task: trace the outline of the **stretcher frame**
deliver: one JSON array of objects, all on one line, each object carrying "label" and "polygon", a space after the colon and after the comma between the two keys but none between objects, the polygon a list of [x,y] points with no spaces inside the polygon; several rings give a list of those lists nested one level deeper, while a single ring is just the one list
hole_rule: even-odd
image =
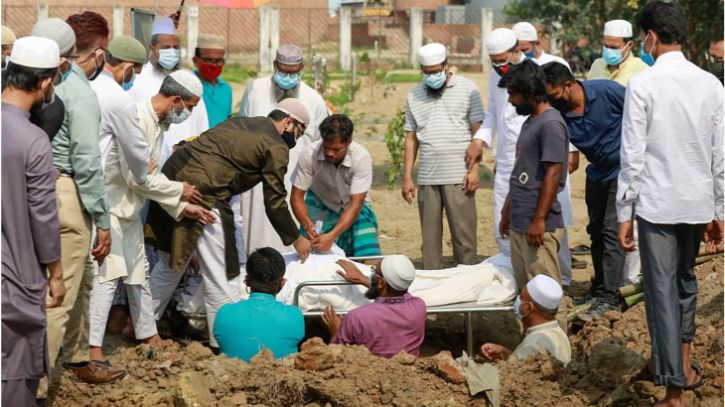
[{"label": "stretcher frame", "polygon": [[[457,313],[464,315],[464,326],[466,334],[466,348],[468,355],[473,355],[473,313],[506,312],[513,311],[513,301],[501,304],[487,305],[481,305],[474,302],[465,302],[447,305],[427,307],[427,314],[434,314]],[[293,296],[293,305],[298,307],[299,303],[299,296],[302,289],[311,287],[332,286],[356,285],[347,281],[331,280],[333,281],[308,281],[300,283],[295,289]],[[381,260],[387,256],[381,255],[376,256],[366,256],[352,257],[347,259],[359,262]],[[302,313],[304,317],[319,317],[324,314],[324,310],[311,310]],[[336,310],[336,314],[343,315],[349,311],[340,310]]]}]

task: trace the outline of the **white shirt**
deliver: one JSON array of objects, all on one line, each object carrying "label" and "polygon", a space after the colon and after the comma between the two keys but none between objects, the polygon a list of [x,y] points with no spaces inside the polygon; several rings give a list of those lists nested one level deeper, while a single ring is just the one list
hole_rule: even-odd
[{"label": "white shirt", "polygon": [[566,334],[559,325],[558,321],[555,320],[532,327],[527,329],[525,338],[523,340],[515,350],[512,356],[520,360],[525,360],[528,356],[535,355],[542,351],[547,351],[550,355],[567,365],[571,360],[571,347],[570,342]]},{"label": "white shirt", "polygon": [[625,97],[620,155],[621,167],[618,180],[617,211],[619,222],[632,220],[633,213],[652,223],[663,224],[703,224],[723,217],[723,87],[716,78],[685,59],[683,54],[678,51],[660,54],[653,67],[630,78]]},{"label": "white shirt", "polygon": [[292,175],[292,182],[295,187],[305,191],[311,189],[318,198],[330,209],[337,212],[347,207],[352,195],[368,192],[372,184],[373,174],[373,168],[371,156],[367,149],[356,141],[351,141],[347,153],[339,165],[335,165],[326,161],[321,140],[307,146],[301,153],[298,163]]},{"label": "white shirt", "polygon": [[534,62],[535,62],[539,65],[543,65],[550,62],[558,62],[564,65],[571,70],[571,69],[567,61],[560,57],[555,55],[549,54],[542,50],[542,55],[537,58],[533,58]]},{"label": "white shirt", "polygon": [[[180,141],[196,136],[200,135],[209,128],[207,113],[203,98],[200,98],[199,102],[193,109],[190,117],[183,122],[178,124],[172,124],[164,134],[164,151],[160,158],[159,167],[161,167],[172,151],[172,147]],[[150,61],[144,65],[141,73],[137,75],[133,87],[127,92],[136,103],[148,101],[153,96],[157,94],[166,75],[155,68]]]},{"label": "white shirt", "polygon": [[113,134],[111,130],[110,122],[111,118],[128,106],[134,104],[134,102],[130,95],[117,83],[110,72],[104,70],[92,81],[90,81],[90,85],[97,95],[101,112],[100,137],[99,141],[101,156],[102,168],[104,168],[108,154],[110,150]]}]

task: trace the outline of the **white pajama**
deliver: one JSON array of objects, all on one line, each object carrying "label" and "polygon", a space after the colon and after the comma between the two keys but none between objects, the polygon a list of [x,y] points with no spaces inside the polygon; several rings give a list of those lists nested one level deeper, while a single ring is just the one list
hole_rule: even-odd
[{"label": "white pajama", "polygon": [[[238,302],[241,298],[241,274],[229,280],[226,275],[224,233],[218,210],[212,209],[217,221],[204,227],[203,234],[198,238],[197,249],[201,273],[204,283],[204,302],[206,311],[210,342],[211,346],[217,347],[218,345],[213,335],[214,320],[218,310],[221,306],[227,303]],[[172,270],[169,266],[169,254],[159,251],[161,258],[151,274],[150,284],[153,297],[153,305],[156,318],[159,318],[165,309],[183,275]]]}]

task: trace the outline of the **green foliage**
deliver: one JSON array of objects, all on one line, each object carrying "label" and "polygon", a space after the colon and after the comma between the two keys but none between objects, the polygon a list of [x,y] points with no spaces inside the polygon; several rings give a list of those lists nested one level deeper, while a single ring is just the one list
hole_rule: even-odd
[{"label": "green foliage", "polygon": [[399,108],[391,122],[389,124],[385,136],[385,141],[391,157],[392,163],[391,168],[387,171],[388,179],[388,188],[392,189],[395,187],[397,180],[400,175],[404,160],[404,153],[405,133],[404,129],[405,115],[403,108]]},{"label": "green foliage", "polygon": [[[505,7],[504,11],[510,21],[528,21],[542,26],[546,34],[555,34],[557,38],[563,41],[564,54],[568,56],[579,38],[586,38],[595,49],[600,49],[603,26],[605,22],[612,19],[623,19],[634,23],[636,14],[649,0],[513,0]],[[682,5],[686,10],[688,19],[688,34],[683,50],[693,62],[704,63],[704,54],[709,46],[709,39],[712,34],[723,30],[723,0],[674,0]],[[635,39],[639,38],[635,26]]]},{"label": "green foliage", "polygon": [[247,67],[243,67],[238,64],[228,64],[224,66],[221,77],[225,80],[230,83],[238,83],[244,85],[247,79],[251,77],[253,78],[257,77],[257,73],[256,69]]}]

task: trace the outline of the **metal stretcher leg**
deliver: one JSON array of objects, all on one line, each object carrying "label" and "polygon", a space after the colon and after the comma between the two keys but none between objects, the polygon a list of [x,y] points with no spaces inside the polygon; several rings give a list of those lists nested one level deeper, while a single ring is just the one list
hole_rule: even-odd
[{"label": "metal stretcher leg", "polygon": [[466,333],[466,349],[469,356],[473,356],[473,335],[472,312],[466,312],[464,316],[464,322]]}]

